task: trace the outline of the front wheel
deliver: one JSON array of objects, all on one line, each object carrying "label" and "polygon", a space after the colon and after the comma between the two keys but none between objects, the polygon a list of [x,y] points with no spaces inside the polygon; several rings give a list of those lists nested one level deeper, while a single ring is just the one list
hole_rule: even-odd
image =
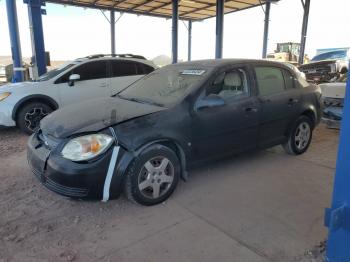
[{"label": "front wheel", "polygon": [[285,150],[288,154],[296,155],[303,154],[308,148],[311,142],[312,138],[312,122],[309,117],[305,116],[300,116],[295,123],[290,133],[288,138],[288,142],[283,145],[283,146]]},{"label": "front wheel", "polygon": [[125,183],[125,192],[129,200],[146,206],[158,204],[166,200],[172,194],[176,187],[179,179],[181,170],[180,163],[176,154],[169,148],[162,145],[153,145],[144,151],[138,156],[134,160],[128,170]]},{"label": "front wheel", "polygon": [[24,132],[30,135],[31,134],[36,131],[39,126],[40,122],[46,115],[50,114],[53,110],[51,107],[44,103],[40,102],[32,102],[23,106],[20,110],[17,116],[17,124],[20,129]]}]

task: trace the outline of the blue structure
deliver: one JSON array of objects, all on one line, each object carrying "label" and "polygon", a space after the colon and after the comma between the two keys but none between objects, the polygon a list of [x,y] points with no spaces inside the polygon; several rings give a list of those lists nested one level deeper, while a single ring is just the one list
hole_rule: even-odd
[{"label": "blue structure", "polygon": [[16,1],[10,0],[6,0],[7,14],[8,18],[8,22],[10,37],[11,45],[11,49],[13,64],[13,75],[12,82],[23,82],[22,59],[20,41],[18,26],[17,14],[16,7]]},{"label": "blue structure", "polygon": [[111,29],[110,27],[111,31],[111,53],[112,55],[116,54],[115,47],[115,22],[116,24],[115,19],[115,12],[116,11],[112,10],[110,12],[110,23]]},{"label": "blue structure", "polygon": [[44,40],[43,29],[42,18],[42,14],[46,14],[46,11],[41,9],[42,6],[45,6],[45,2],[41,0],[23,0],[28,6],[28,12],[29,20],[31,31],[32,42],[33,48],[33,61],[37,68],[37,72],[38,76],[39,76],[47,72],[46,65],[46,58]]},{"label": "blue structure", "polygon": [[178,21],[179,17],[178,8],[178,0],[172,0],[172,63],[177,63],[178,59]]},{"label": "blue structure", "polygon": [[223,42],[223,37],[224,17],[224,4],[225,0],[217,0],[216,3],[216,41],[215,58],[217,59],[222,58]]},{"label": "blue structure", "polygon": [[310,6],[310,0],[302,0],[302,3],[304,11],[302,29],[300,51],[299,60],[299,64],[303,64],[304,62],[305,47],[306,45],[307,31],[309,14]]},{"label": "blue structure", "polygon": [[191,61],[192,49],[192,23],[191,19],[188,23],[188,61]]},{"label": "blue structure", "polygon": [[266,1],[265,13],[264,30],[263,45],[262,58],[266,58],[267,56],[267,50],[268,38],[269,24],[270,10],[271,6],[271,2],[269,0],[267,3]]},{"label": "blue structure", "polygon": [[347,90],[344,104],[344,108],[340,136],[336,171],[334,183],[333,198],[331,208],[326,209],[325,224],[329,229],[329,233],[327,247],[327,257],[329,262],[346,262],[350,261],[350,162],[349,160],[350,154],[350,94],[348,91],[350,87],[350,80],[348,77],[346,90]]}]

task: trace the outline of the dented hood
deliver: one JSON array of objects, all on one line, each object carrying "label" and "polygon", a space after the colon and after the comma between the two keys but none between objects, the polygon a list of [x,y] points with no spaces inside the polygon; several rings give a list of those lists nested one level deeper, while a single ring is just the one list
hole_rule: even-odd
[{"label": "dented hood", "polygon": [[89,100],[85,102],[70,106],[65,107],[54,112],[43,119],[40,126],[43,133],[50,135],[57,138],[64,138],[79,133],[90,132],[94,132],[113,125],[138,117],[160,111],[166,109],[162,107],[126,100],[114,97],[110,97],[108,98],[104,98]]}]

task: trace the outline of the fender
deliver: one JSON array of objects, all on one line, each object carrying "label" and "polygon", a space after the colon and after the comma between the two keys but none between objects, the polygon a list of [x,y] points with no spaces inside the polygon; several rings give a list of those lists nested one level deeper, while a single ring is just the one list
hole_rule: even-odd
[{"label": "fender", "polygon": [[23,98],[18,101],[15,105],[12,112],[12,118],[15,122],[16,120],[16,116],[17,112],[23,103],[24,103],[30,100],[34,100],[36,99],[43,100],[47,101],[50,105],[54,107],[53,109],[55,110],[59,108],[59,106],[57,102],[52,98],[48,96],[40,94],[33,94],[35,95],[30,95]]},{"label": "fender", "polygon": [[186,160],[184,151],[178,143],[170,139],[158,139],[145,144],[133,151],[129,151],[122,146],[120,148],[120,152],[119,156],[117,160],[117,165],[114,171],[110,187],[110,199],[118,198],[123,190],[122,189],[123,182],[125,177],[125,174],[129,166],[133,159],[139,155],[148,147],[154,144],[160,143],[162,144],[171,143],[176,146],[180,156],[181,170],[181,178],[186,182],[188,178],[188,173],[186,170]]},{"label": "fender", "polygon": [[170,143],[176,146],[177,151],[178,150],[181,166],[181,178],[185,181],[189,180],[188,179],[188,173],[186,167],[187,167],[186,160],[186,156],[183,149],[182,148],[179,143],[171,139],[163,138],[165,139],[161,139],[150,141],[152,142],[147,143],[135,150],[135,156],[137,156],[143,151],[150,146],[157,143],[162,144]]}]

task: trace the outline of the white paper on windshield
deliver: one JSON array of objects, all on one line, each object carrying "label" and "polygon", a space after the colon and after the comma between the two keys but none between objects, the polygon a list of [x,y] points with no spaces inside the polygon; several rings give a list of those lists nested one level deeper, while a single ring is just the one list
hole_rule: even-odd
[{"label": "white paper on windshield", "polygon": [[181,73],[181,75],[195,75],[199,76],[204,74],[205,72],[205,70],[183,70]]}]

